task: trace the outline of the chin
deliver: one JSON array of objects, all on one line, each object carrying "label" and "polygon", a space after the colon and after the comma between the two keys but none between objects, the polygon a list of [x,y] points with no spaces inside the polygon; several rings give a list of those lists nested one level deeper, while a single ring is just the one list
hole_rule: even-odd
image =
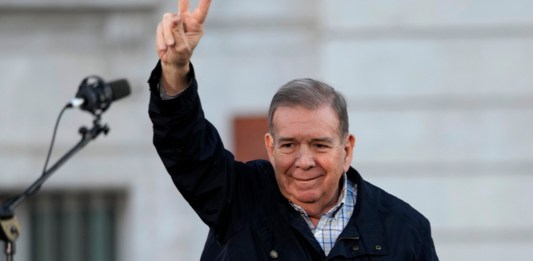
[{"label": "chin", "polygon": [[317,202],[319,199],[320,198],[317,192],[309,191],[305,191],[307,192],[297,192],[293,193],[294,197],[293,198],[298,202],[306,203],[308,204]]}]

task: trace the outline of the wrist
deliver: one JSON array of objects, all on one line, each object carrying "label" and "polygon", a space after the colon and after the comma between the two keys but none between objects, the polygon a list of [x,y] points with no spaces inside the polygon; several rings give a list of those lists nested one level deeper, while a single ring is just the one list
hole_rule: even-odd
[{"label": "wrist", "polygon": [[187,88],[189,81],[190,64],[188,63],[182,66],[178,66],[162,63],[162,69],[161,86],[167,95],[172,96],[177,95]]}]

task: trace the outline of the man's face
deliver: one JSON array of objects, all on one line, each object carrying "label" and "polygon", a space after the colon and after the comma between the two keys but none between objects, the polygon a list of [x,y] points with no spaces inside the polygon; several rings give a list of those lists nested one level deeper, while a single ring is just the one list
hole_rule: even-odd
[{"label": "man's face", "polygon": [[339,120],[333,109],[325,105],[311,111],[301,106],[291,107],[278,107],[273,116],[273,134],[266,134],[265,141],[270,160],[274,167],[277,182],[282,194],[288,199],[302,207],[311,215],[320,213],[310,213],[327,211],[331,207],[336,204],[338,197],[339,180],[343,173],[347,171],[351,163],[355,139],[353,135],[349,135],[340,138],[339,125]]}]

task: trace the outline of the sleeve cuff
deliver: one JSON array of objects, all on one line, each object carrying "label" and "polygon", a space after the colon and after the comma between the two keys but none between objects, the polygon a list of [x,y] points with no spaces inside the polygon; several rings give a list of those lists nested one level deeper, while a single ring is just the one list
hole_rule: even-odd
[{"label": "sleeve cuff", "polygon": [[165,92],[164,88],[161,88],[162,83],[161,78],[157,86],[158,90],[159,88],[159,93],[162,100],[170,100],[175,98],[185,91],[191,86],[192,80],[190,77],[186,88],[180,92],[174,95],[170,95]]},{"label": "sleeve cuff", "polygon": [[175,95],[169,95],[163,90],[165,89],[161,87],[162,70],[161,63],[159,60],[152,72],[148,81],[151,92],[155,94],[163,100],[170,100],[175,98],[179,96],[188,89],[193,83],[195,79],[195,74],[193,65],[190,62],[190,70],[188,76],[188,82],[187,86],[184,90],[179,93]]}]

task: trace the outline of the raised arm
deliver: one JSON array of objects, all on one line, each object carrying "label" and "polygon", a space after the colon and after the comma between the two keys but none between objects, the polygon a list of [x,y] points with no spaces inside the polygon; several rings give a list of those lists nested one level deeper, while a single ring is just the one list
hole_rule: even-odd
[{"label": "raised arm", "polygon": [[189,63],[195,48],[198,44],[204,33],[204,23],[207,16],[211,0],[200,0],[197,8],[191,12],[189,0],[178,0],[178,13],[165,13],[157,27],[156,36],[156,49],[162,65],[162,80],[161,78],[162,87],[167,94],[172,96],[181,92],[186,88],[188,83]]}]

